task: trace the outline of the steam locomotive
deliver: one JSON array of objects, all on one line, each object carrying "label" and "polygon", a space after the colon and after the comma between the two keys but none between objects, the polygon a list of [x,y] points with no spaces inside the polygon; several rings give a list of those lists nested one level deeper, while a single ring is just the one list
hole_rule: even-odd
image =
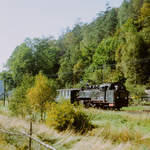
[{"label": "steam locomotive", "polygon": [[128,106],[128,97],[129,93],[126,89],[124,85],[118,82],[114,82],[116,83],[106,83],[99,85],[88,85],[88,84],[84,87],[80,89],[64,89],[58,90],[59,94],[59,95],[57,98],[57,100],[62,97],[65,99],[69,99],[71,103],[78,102],[76,103],[81,103],[86,107],[93,107],[110,108],[114,108],[119,109],[122,107]]}]

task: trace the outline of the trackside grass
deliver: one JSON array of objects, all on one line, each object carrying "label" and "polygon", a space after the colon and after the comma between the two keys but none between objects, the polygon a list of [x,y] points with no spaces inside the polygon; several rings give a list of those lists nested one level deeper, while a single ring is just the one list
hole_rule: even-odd
[{"label": "trackside grass", "polygon": [[[51,127],[44,124],[46,123],[33,122],[33,136],[50,145],[54,147],[58,150],[77,150],[75,149],[82,150],[123,150],[150,150],[150,117],[149,113],[146,113],[137,111],[137,114],[135,111],[131,112],[121,111],[109,111],[94,109],[87,109],[81,108],[83,112],[87,114],[91,119],[91,123],[95,126],[92,130],[87,132],[83,134],[78,133],[73,130],[66,130],[62,132],[59,132]],[[15,136],[11,136],[7,134],[0,132],[0,149],[17,150],[24,150],[28,148],[28,139],[26,138]],[[29,131],[29,122],[20,118],[12,117],[4,113],[0,113],[0,128],[4,128],[11,131],[21,131],[23,130],[27,132]],[[46,150],[45,148],[34,142],[32,143],[33,150],[35,149]]]},{"label": "trackside grass", "polygon": [[130,113],[124,112],[108,111],[104,111],[93,109],[89,110],[91,111],[84,110],[92,117],[93,124],[97,126],[98,127],[93,130],[92,130],[90,134],[93,135],[103,137],[104,140],[108,140],[108,139],[112,141],[112,143],[124,143],[131,142],[136,145],[139,144],[148,146],[150,149],[150,115],[147,113]]},{"label": "trackside grass", "polygon": [[125,107],[121,108],[121,111],[145,111],[150,110],[150,107],[149,106],[145,106],[139,105],[141,106],[133,106]]}]

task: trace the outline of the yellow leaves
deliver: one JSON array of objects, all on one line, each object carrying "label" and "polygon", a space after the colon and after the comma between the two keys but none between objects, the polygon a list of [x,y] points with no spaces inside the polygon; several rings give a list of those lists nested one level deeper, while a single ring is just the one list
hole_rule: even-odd
[{"label": "yellow leaves", "polygon": [[141,15],[144,17],[150,16],[150,3],[144,3],[142,8],[141,9]]},{"label": "yellow leaves", "polygon": [[54,91],[52,89],[52,84],[51,86],[50,82],[46,76],[45,76],[41,73],[39,73],[36,77],[34,86],[28,91],[27,97],[30,102],[32,108],[36,110],[41,110],[39,111],[44,112],[46,108],[47,103],[51,100],[53,100]]},{"label": "yellow leaves", "polygon": [[149,27],[150,23],[150,3],[144,3],[142,8],[141,9],[141,15],[139,19],[139,23],[140,21],[141,23],[144,27]]},{"label": "yellow leaves", "polygon": [[48,113],[48,117],[46,121],[46,122],[48,125],[56,127],[57,129],[62,130],[67,129],[69,125],[71,125],[74,121],[74,109],[72,105],[67,101],[66,101],[61,104],[57,104],[53,103],[49,112]]},{"label": "yellow leaves", "polygon": [[83,62],[82,61],[78,61],[77,64],[75,64],[73,68],[73,72],[74,74],[78,74],[78,75],[83,73],[83,70],[85,66]]},{"label": "yellow leaves", "polygon": [[4,140],[2,135],[0,133],[0,145],[6,144],[6,142]]},{"label": "yellow leaves", "polygon": [[46,122],[48,124],[46,125],[52,126],[57,129],[61,131],[63,130],[70,129],[74,129],[76,131],[85,132],[87,130],[91,129],[91,123],[88,116],[82,111],[80,107],[76,108],[68,101],[64,101],[60,103],[53,103],[50,110],[49,110]]}]

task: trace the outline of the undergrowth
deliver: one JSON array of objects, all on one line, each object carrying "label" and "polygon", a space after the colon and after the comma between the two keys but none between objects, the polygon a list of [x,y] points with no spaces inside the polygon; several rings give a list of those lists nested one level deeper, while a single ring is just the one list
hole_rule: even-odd
[{"label": "undergrowth", "polygon": [[53,103],[51,106],[51,108],[48,113],[46,122],[47,124],[48,125],[53,127],[60,131],[62,131],[68,129],[72,129],[76,132],[84,133],[92,129],[93,127],[93,126],[89,117],[86,113],[82,111],[82,108],[78,107],[76,107],[68,102],[69,101],[64,101],[60,103]]},{"label": "undergrowth", "polygon": [[135,144],[144,145],[145,145],[150,148],[150,116],[147,114],[131,114],[123,112],[103,111],[96,110],[92,110],[87,112],[92,118],[93,124],[97,125],[97,128],[91,131],[89,134],[93,136],[98,136],[103,137],[104,140],[108,140],[108,139],[112,141],[112,143],[124,143],[131,142]]},{"label": "undergrowth", "polygon": [[[104,149],[111,150],[119,150],[117,149],[126,150],[135,150],[133,149],[142,150],[150,150],[150,117],[148,113],[143,113],[136,107],[137,111],[127,111],[129,112],[121,111],[107,111],[95,109],[85,109],[81,107],[77,108],[67,102],[62,105],[54,104],[51,110],[48,114],[47,119],[50,119],[49,113],[51,112],[50,116],[51,115],[57,116],[54,120],[53,116],[52,118],[56,124],[56,125],[65,126],[64,128],[61,127],[61,132],[53,129],[54,125],[49,123],[50,120],[46,120],[47,126],[43,125],[46,123],[39,123],[33,122],[33,133],[35,137],[48,144],[53,146],[58,150],[92,150],[99,149],[106,150]],[[28,148],[28,138],[25,138],[17,136],[11,136],[7,134],[3,135],[0,131],[0,150],[24,150]],[[13,127],[18,131],[24,129],[28,132],[29,130],[29,122],[20,119],[15,117],[8,117],[5,112],[4,114],[0,115],[0,126],[6,128],[11,131]],[[87,126],[86,121],[84,121],[88,118],[87,122],[95,126],[89,130],[84,130],[84,134],[81,134],[82,129]],[[39,144],[33,142],[33,149],[39,149]],[[80,132],[76,132],[76,130],[81,130]],[[71,116],[67,115],[71,113]],[[76,123],[74,120],[76,117]],[[42,146],[41,149],[45,149]],[[76,114],[74,117],[74,113]]]}]

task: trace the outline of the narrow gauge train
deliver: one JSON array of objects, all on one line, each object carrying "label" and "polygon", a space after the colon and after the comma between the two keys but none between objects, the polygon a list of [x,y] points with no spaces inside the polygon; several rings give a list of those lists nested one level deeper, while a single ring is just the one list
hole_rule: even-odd
[{"label": "narrow gauge train", "polygon": [[64,89],[58,90],[59,94],[60,95],[56,98],[58,99],[61,97],[63,97],[70,100],[71,103],[77,102],[81,102],[86,107],[92,107],[111,108],[115,108],[120,109],[121,107],[128,106],[128,97],[129,93],[126,89],[124,85],[120,83],[103,83],[105,84],[97,85],[87,85],[86,87],[79,89]]}]

